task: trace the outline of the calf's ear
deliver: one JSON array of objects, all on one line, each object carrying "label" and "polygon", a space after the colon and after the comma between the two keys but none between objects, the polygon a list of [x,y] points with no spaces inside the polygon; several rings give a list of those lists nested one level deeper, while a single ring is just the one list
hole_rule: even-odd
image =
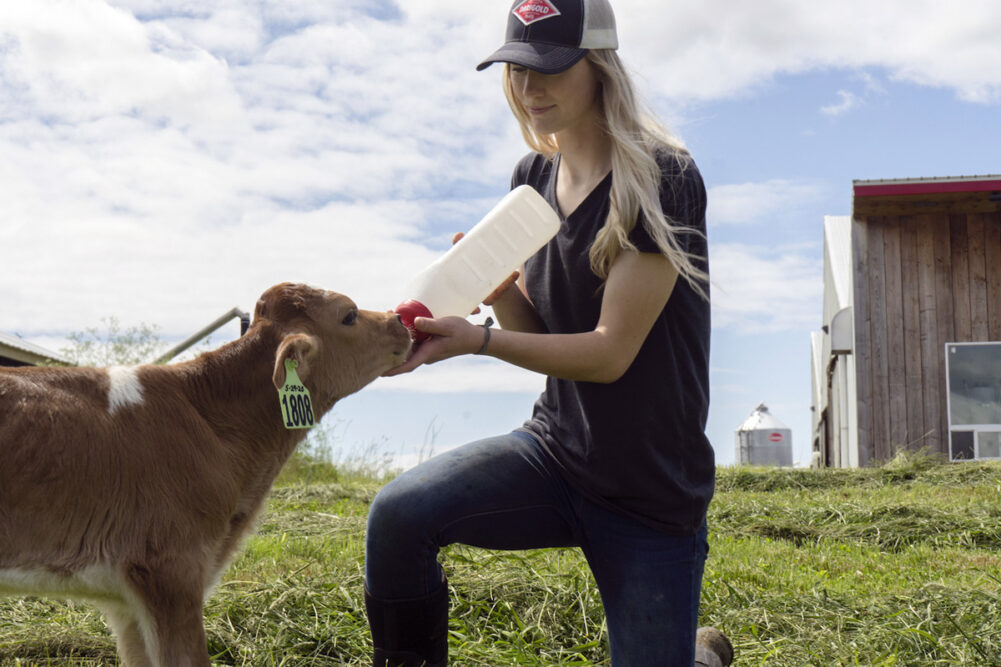
[{"label": "calf's ear", "polygon": [[296,371],[301,380],[306,381],[310,374],[310,362],[318,350],[319,342],[316,337],[300,333],[287,335],[278,346],[273,374],[273,382],[276,388],[281,389],[284,385],[286,380],[285,359],[294,359],[298,364]]}]

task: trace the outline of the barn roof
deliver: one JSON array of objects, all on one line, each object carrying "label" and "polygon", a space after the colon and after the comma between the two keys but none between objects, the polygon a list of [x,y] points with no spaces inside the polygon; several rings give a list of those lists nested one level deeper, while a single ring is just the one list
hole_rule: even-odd
[{"label": "barn roof", "polygon": [[0,356],[9,359],[19,362],[34,365],[45,362],[53,362],[70,365],[72,361],[62,355],[10,334],[0,332]]},{"label": "barn roof", "polygon": [[853,180],[854,203],[853,215],[856,219],[868,216],[893,215],[910,215],[944,213],[989,213],[1001,211],[1001,175],[968,176],[874,180]]}]

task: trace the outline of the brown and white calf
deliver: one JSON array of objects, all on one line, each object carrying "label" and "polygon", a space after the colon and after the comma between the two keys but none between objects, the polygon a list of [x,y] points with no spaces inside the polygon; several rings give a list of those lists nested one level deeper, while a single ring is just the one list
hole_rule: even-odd
[{"label": "brown and white calf", "polygon": [[345,296],[300,285],[281,284],[267,290],[257,304],[253,324],[243,337],[192,361],[166,366],[0,369],[0,594],[72,597],[93,600],[105,613],[116,636],[119,653],[126,665],[209,665],[202,616],[203,602],[253,523],[277,474],[306,432],[287,429],[277,390],[285,384],[287,357],[298,362],[297,374],[310,393],[317,419],[344,397],[406,359],[411,343],[408,331],[393,314],[360,310]]}]

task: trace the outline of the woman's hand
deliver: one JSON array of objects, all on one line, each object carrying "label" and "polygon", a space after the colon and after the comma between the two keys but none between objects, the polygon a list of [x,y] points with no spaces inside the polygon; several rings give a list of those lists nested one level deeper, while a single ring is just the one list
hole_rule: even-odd
[{"label": "woman's hand", "polygon": [[456,356],[473,353],[481,348],[485,335],[481,326],[475,325],[460,317],[453,316],[437,319],[419,317],[414,319],[414,326],[419,331],[431,336],[419,344],[405,363],[384,373],[385,377],[411,372],[421,365],[433,363]]},{"label": "woman's hand", "polygon": [[[489,295],[483,299],[483,304],[486,305],[491,306],[505,294],[509,288],[515,285],[520,276],[520,271],[515,271],[506,279]],[[478,307],[476,312],[479,311]]]}]

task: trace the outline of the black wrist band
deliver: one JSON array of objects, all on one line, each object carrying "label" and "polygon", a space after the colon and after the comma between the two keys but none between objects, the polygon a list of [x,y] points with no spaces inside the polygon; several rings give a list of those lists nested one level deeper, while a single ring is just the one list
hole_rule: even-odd
[{"label": "black wrist band", "polygon": [[490,340],[491,333],[490,328],[494,322],[492,318],[488,317],[482,326],[484,330],[484,339],[481,347],[473,354],[480,355],[484,354]]}]

